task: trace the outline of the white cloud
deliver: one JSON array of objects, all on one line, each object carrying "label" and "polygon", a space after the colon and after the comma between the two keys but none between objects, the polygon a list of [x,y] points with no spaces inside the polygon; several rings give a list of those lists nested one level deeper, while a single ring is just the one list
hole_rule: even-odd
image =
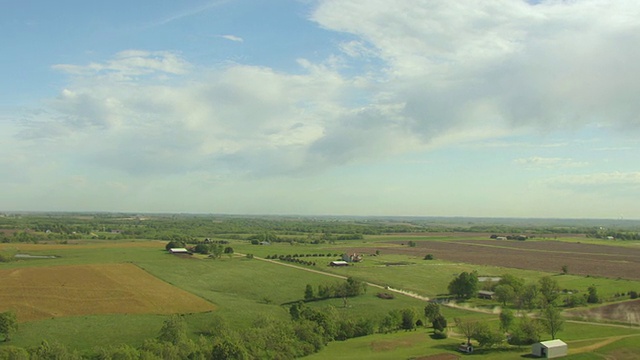
[{"label": "white cloud", "polygon": [[588,165],[588,162],[584,162],[576,161],[572,159],[568,158],[558,158],[540,157],[534,156],[534,157],[514,159],[514,164],[523,165],[532,168],[568,168],[583,167]]},{"label": "white cloud", "polygon": [[185,74],[189,71],[190,65],[177,54],[166,51],[155,51],[155,52],[136,50],[128,50],[117,53],[110,61],[104,63],[93,63],[84,66],[80,65],[61,64],[53,65],[54,69],[78,76],[108,76],[118,80],[131,80],[133,76],[148,75],[160,75],[164,74],[177,75]]},{"label": "white cloud", "polygon": [[[285,73],[265,67],[236,64],[212,68],[192,64],[177,52],[126,50],[107,60],[84,65],[58,64],[54,68],[72,76],[69,85],[47,104],[47,113],[30,122],[25,135],[57,144],[59,153],[81,163],[99,165],[137,175],[211,171],[213,177],[226,173],[255,174],[304,174],[333,166],[441,146],[506,138],[511,134],[577,128],[593,124],[603,124],[635,131],[640,127],[640,104],[632,96],[640,92],[640,50],[630,44],[640,43],[640,5],[635,2],[543,2],[533,5],[520,1],[465,2],[439,1],[328,0],[319,2],[310,19],[327,29],[353,35],[322,63],[299,59],[297,68]],[[516,160],[517,164],[549,167],[586,165],[564,157],[533,157]],[[175,15],[169,22],[204,11],[216,3]],[[371,61],[364,71],[354,75],[343,72],[345,68],[355,69],[365,61]],[[243,40],[235,35],[220,35],[231,41]]]},{"label": "white cloud", "polygon": [[[387,106],[362,110],[352,109],[349,105],[349,92],[366,87],[366,81],[347,79],[328,66],[301,61],[305,74],[290,75],[262,67],[233,65],[220,69],[195,68],[176,53],[132,51],[118,53],[112,60],[86,65],[61,65],[55,66],[74,75],[74,80],[49,103],[50,112],[41,121],[32,121],[26,132],[33,138],[59,142],[64,152],[73,153],[75,148],[84,150],[72,156],[84,162],[106,166],[133,174],[182,173],[209,168],[216,172],[234,171],[239,173],[272,174],[317,171],[333,165],[335,159],[324,145],[344,142],[343,147],[361,150],[344,152],[339,162],[344,163],[356,158],[373,156],[368,153],[378,148],[370,140],[388,138],[390,134],[378,126],[385,113],[391,116],[394,111]],[[372,126],[368,139],[363,139],[357,130]],[[354,132],[352,137],[344,137],[348,131]],[[163,77],[164,72],[177,76]]]},{"label": "white cloud", "polygon": [[149,26],[161,26],[190,17],[197,15],[215,7],[217,7],[228,1],[210,1],[200,6],[182,10],[168,16],[162,19],[156,21]]},{"label": "white cloud", "polygon": [[225,39],[235,42],[242,42],[245,40],[241,37],[237,36],[228,34],[229,35],[219,35],[219,37]]},{"label": "white cloud", "polygon": [[622,199],[630,204],[634,204],[635,200],[640,194],[640,172],[621,172],[605,172],[585,174],[564,175],[550,178],[543,183],[552,188],[565,189],[572,191],[573,193],[596,194],[601,197],[611,196]]},{"label": "white cloud", "polygon": [[350,41],[342,45],[345,55],[358,58],[364,54],[382,59],[386,65],[383,75],[392,101],[406,104],[404,114],[415,122],[414,130],[421,133],[428,139],[458,124],[493,122],[497,126],[531,127],[542,130],[579,127],[588,124],[602,124],[637,132],[640,127],[640,104],[631,97],[640,90],[640,49],[630,45],[640,42],[640,3],[629,1],[612,2],[596,0],[573,2],[544,1],[534,5],[521,1],[507,0],[484,2],[426,1],[389,1],[327,0],[321,2],[310,18],[326,28],[356,35],[361,41]]}]

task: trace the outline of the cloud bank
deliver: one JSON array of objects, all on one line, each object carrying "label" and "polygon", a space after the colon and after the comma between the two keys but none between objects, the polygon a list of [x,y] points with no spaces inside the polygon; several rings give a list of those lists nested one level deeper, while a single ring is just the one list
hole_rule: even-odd
[{"label": "cloud bank", "polygon": [[[510,0],[482,2],[350,0],[319,0],[308,18],[327,31],[348,34],[351,39],[337,45],[331,57],[320,63],[299,58],[297,70],[285,72],[265,67],[236,64],[205,66],[193,63],[178,52],[165,51],[126,50],[104,61],[85,64],[56,64],[52,68],[69,76],[67,87],[47,103],[46,112],[31,117],[20,136],[49,146],[71,162],[99,166],[136,176],[151,176],[201,171],[218,176],[305,176],[338,166],[459,143],[495,140],[515,133],[578,129],[587,126],[599,126],[636,134],[640,127],[640,102],[633,98],[640,92],[640,48],[632,45],[640,42],[640,3],[629,1],[543,1],[536,4]],[[541,165],[576,164],[567,159],[543,157],[517,160],[520,164]],[[172,21],[202,10],[198,9],[168,19]],[[240,37],[225,35],[226,40],[243,41]]]}]

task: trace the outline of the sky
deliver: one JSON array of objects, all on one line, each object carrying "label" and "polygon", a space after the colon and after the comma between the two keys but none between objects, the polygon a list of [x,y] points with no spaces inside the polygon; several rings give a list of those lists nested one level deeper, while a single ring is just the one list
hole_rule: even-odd
[{"label": "sky", "polygon": [[495,0],[491,1],[413,0],[182,0],[95,1],[0,0],[0,33],[2,50],[0,75],[0,211],[80,211],[308,215],[516,217],[640,219],[640,2],[633,0]]}]

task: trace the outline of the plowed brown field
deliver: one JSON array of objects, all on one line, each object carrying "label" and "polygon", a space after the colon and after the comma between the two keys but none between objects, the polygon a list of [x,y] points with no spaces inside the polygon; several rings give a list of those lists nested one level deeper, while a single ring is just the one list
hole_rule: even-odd
[{"label": "plowed brown field", "polygon": [[0,270],[0,311],[15,310],[20,322],[56,317],[97,314],[141,314],[145,313],[162,314],[214,311],[215,305],[190,293],[162,281],[132,264],[109,264],[100,265],[59,266]]},{"label": "plowed brown field", "polygon": [[[456,240],[454,241],[416,241],[416,247],[395,247],[385,248],[385,253],[392,253],[413,255],[422,257],[426,254],[432,254],[438,259],[472,264],[498,266],[550,272],[560,272],[563,265],[567,265],[570,273],[575,274],[640,280],[640,248],[623,247],[555,241],[466,240]],[[355,252],[370,252],[370,249],[350,249]],[[402,241],[393,241],[394,244],[406,243]]]}]

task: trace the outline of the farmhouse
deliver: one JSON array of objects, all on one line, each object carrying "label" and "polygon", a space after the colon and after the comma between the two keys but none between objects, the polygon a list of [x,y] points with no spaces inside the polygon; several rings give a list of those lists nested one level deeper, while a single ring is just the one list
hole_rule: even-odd
[{"label": "farmhouse", "polygon": [[539,357],[551,359],[552,358],[556,358],[566,356],[568,351],[568,347],[566,343],[558,339],[536,343],[532,345],[532,355]]},{"label": "farmhouse", "polygon": [[346,253],[342,255],[342,260],[346,262],[361,262],[363,259],[362,255],[360,255],[356,253],[350,254],[346,254]]},{"label": "farmhouse", "polygon": [[495,293],[493,291],[479,290],[477,296],[478,298],[483,299],[492,300]]},{"label": "farmhouse", "polygon": [[349,263],[345,261],[331,261],[329,265],[332,266],[349,266]]}]

